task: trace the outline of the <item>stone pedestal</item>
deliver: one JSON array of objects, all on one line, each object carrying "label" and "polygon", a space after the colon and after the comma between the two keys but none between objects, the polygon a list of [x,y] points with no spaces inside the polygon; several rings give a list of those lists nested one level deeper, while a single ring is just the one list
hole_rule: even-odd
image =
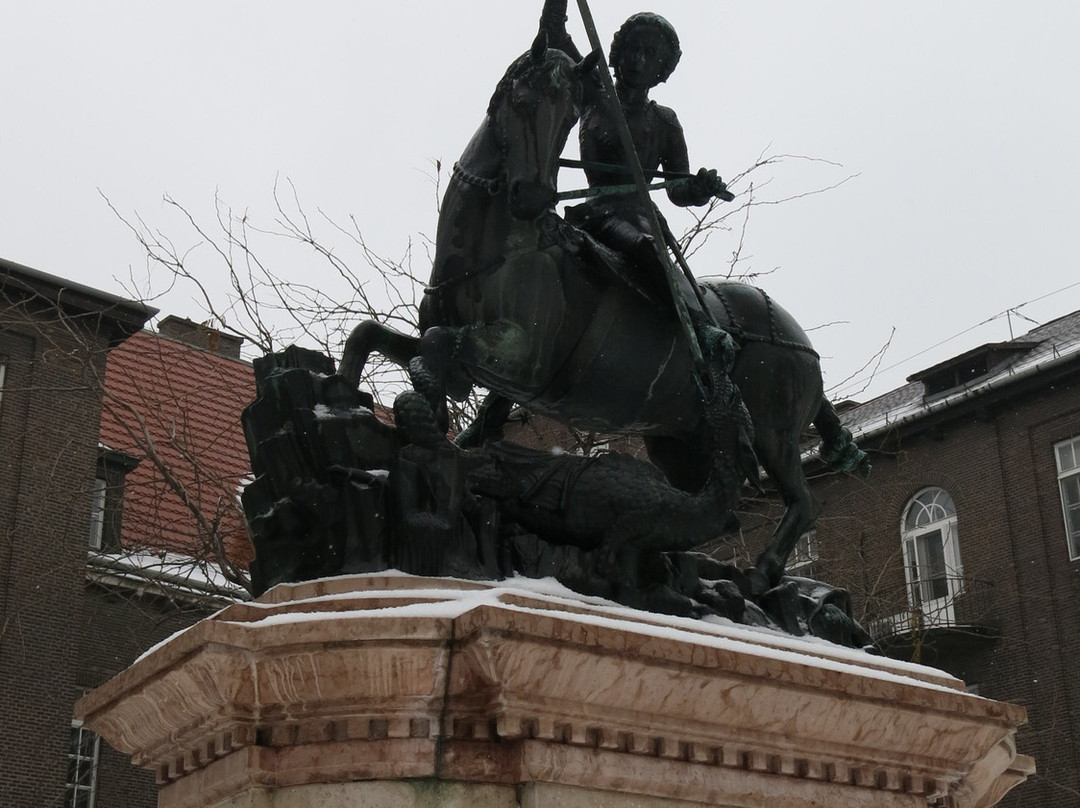
[{"label": "stone pedestal", "polygon": [[1031,759],[1015,753],[1014,732],[1025,719],[1023,708],[968,695],[959,681],[935,670],[745,627],[644,614],[571,595],[553,583],[525,581],[490,584],[385,574],[336,578],[276,587],[255,602],[231,606],[158,647],[77,704],[78,714],[110,744],[157,773],[161,808],[685,808],[706,805],[757,808],[885,806],[899,808],[979,808],[991,805],[1034,769]]}]

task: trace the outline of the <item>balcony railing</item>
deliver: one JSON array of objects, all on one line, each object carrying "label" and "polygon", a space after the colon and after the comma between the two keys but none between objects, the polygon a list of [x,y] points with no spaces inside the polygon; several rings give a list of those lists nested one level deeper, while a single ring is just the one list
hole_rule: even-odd
[{"label": "balcony railing", "polygon": [[969,630],[981,634],[992,633],[996,626],[993,583],[967,578],[947,578],[946,582],[949,595],[931,600],[919,600],[917,587],[905,586],[880,594],[879,603],[891,605],[896,611],[884,617],[866,620],[864,624],[875,641],[881,642],[904,636],[923,635],[936,632]]}]

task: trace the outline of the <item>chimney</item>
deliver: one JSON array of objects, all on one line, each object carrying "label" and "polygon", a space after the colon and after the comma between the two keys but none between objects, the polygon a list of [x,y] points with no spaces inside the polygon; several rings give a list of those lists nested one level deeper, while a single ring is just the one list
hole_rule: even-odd
[{"label": "chimney", "polygon": [[158,333],[163,336],[197,348],[203,349],[221,357],[239,360],[243,338],[226,334],[203,324],[196,323],[187,319],[171,315],[162,319],[158,325]]}]

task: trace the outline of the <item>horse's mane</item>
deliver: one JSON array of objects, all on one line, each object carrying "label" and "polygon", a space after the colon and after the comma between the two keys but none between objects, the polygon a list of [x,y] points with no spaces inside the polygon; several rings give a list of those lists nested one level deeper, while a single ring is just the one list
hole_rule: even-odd
[{"label": "horse's mane", "polygon": [[581,82],[573,80],[573,69],[575,62],[563,52],[555,49],[547,49],[543,62],[537,62],[530,52],[526,52],[510,65],[498,83],[489,102],[487,113],[491,117],[501,104],[514,83],[525,79],[528,86],[540,89],[547,87],[558,87],[564,78],[569,81],[576,100],[580,101],[582,90]]}]

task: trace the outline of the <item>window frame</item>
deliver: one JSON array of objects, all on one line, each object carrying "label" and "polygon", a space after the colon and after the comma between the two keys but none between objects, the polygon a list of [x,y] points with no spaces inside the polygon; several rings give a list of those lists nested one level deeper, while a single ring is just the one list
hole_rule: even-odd
[{"label": "window frame", "polygon": [[[67,757],[68,767],[66,778],[64,804],[65,808],[94,808],[96,801],[101,740],[100,736],[84,727],[82,720],[74,719],[71,724]],[[79,783],[80,768],[84,761],[90,768],[89,785]],[[90,755],[82,754],[84,748],[83,737],[89,735],[90,747]],[[88,796],[86,802],[80,802],[80,797],[83,793]]]},{"label": "window frame", "polygon": [[[1070,561],[1080,561],[1080,529],[1074,532],[1070,526],[1069,507],[1080,508],[1080,491],[1078,491],[1078,501],[1071,506],[1067,501],[1065,484],[1076,479],[1080,486],[1080,436],[1075,436],[1054,444],[1055,467],[1057,472],[1058,492],[1061,504],[1066,543],[1066,548],[1069,554]],[[1069,447],[1073,460],[1072,466],[1066,470],[1062,468],[1062,451],[1063,447]]]},{"label": "window frame", "polygon": [[797,577],[813,578],[815,573],[815,565],[819,559],[819,542],[816,528],[812,528],[800,535],[799,539],[789,555],[786,567],[785,574]]},{"label": "window frame", "polygon": [[[950,625],[955,623],[954,605],[957,597],[963,593],[963,568],[959,545],[958,517],[955,503],[947,490],[939,486],[927,486],[916,492],[908,501],[900,520],[902,550],[907,596],[911,610],[921,612],[927,625]],[[924,554],[920,540],[934,535],[939,533],[943,572],[943,576],[923,578]],[[918,515],[913,524],[909,524],[915,507],[920,507],[929,518],[935,509],[940,510],[942,514],[920,524]],[[934,598],[929,587],[942,579],[945,583],[945,592]],[[927,494],[934,494],[928,500]]]},{"label": "window frame", "polygon": [[108,491],[109,487],[108,479],[100,471],[94,478],[91,490],[91,506],[90,527],[88,539],[88,546],[90,550],[100,552],[105,549],[106,541],[106,525],[109,503]]},{"label": "window frame", "polygon": [[[104,553],[120,550],[123,518],[123,504],[126,475],[139,464],[140,458],[99,445],[96,473],[93,485],[88,541],[89,552]],[[94,540],[95,536],[99,537],[99,543],[95,547]]]}]

